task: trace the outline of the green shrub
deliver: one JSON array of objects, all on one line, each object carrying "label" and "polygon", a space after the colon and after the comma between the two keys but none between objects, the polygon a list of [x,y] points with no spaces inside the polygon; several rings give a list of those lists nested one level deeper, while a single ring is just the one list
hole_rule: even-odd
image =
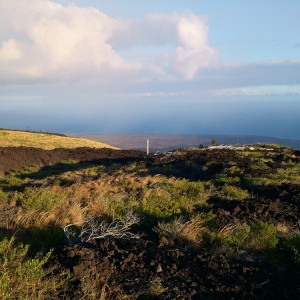
[{"label": "green shrub", "polygon": [[268,170],[269,168],[269,166],[262,161],[258,161],[250,165],[250,168],[253,170]]},{"label": "green shrub", "polygon": [[17,246],[14,245],[14,238],[8,239],[4,238],[0,243],[0,298],[4,300],[17,299],[42,299],[51,298],[50,295],[55,293],[58,288],[62,286],[62,282],[48,276],[48,272],[44,267],[52,252],[48,252],[44,257],[38,256],[31,258],[27,258],[28,246],[21,244]]},{"label": "green shrub", "polygon": [[205,202],[208,198],[212,191],[211,185],[208,185],[201,182],[190,182],[187,180],[178,180],[174,181],[165,181],[160,184],[160,186],[148,191],[147,197],[140,203],[140,211],[150,217],[155,224],[157,220],[169,219],[177,215],[185,214],[189,214],[198,206]]},{"label": "green shrub", "polygon": [[5,179],[1,182],[1,186],[6,188],[10,190],[15,190],[19,188],[23,188],[21,187],[28,182],[28,179],[20,179],[17,175],[13,174],[12,174],[5,176]]},{"label": "green shrub", "polygon": [[275,247],[278,242],[277,232],[275,226],[272,224],[265,223],[260,221],[251,227],[251,233],[250,237],[248,241],[248,248],[255,250],[261,250],[275,248]]},{"label": "green shrub", "polygon": [[0,200],[7,200],[8,198],[8,194],[6,193],[0,188]]},{"label": "green shrub", "polygon": [[284,241],[284,248],[285,248],[290,251],[292,255],[291,257],[292,259],[295,263],[300,265],[300,235],[296,235],[291,238],[287,240]]},{"label": "green shrub", "polygon": [[62,228],[58,227],[49,227],[47,228],[41,228],[37,229],[37,228],[31,230],[26,234],[22,240],[23,241],[30,246],[30,253],[43,252],[43,253],[48,251],[52,248],[54,248],[61,243],[62,243],[65,238],[65,236]]},{"label": "green shrub", "polygon": [[218,176],[216,179],[216,183],[219,184],[223,185],[228,184],[238,184],[240,181],[240,177],[234,176],[230,176],[222,174],[223,175]]},{"label": "green shrub", "polygon": [[255,251],[261,251],[269,249],[275,248],[278,242],[277,234],[276,229],[274,225],[262,222],[259,222],[251,226],[247,224],[239,224],[232,228],[232,230],[224,231],[226,233],[220,236],[222,242],[226,244],[232,248],[239,249]]},{"label": "green shrub", "polygon": [[66,194],[62,191],[57,192],[53,190],[49,189],[43,189],[39,188],[29,187],[24,190],[24,192],[15,192],[13,195],[13,199],[24,208],[39,210],[48,211],[58,205],[62,200],[66,198]]},{"label": "green shrub", "polygon": [[235,186],[229,185],[224,185],[219,193],[221,197],[223,197],[228,200],[243,200],[247,198],[249,198],[249,194],[247,191]]}]

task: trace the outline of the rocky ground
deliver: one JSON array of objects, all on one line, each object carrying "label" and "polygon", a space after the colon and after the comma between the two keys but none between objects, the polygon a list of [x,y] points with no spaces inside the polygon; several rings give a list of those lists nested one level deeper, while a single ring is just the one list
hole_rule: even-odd
[{"label": "rocky ground", "polygon": [[[271,250],[266,254],[238,251],[233,254],[221,245],[213,245],[211,249],[179,245],[168,239],[160,236],[150,228],[139,227],[133,230],[143,234],[140,239],[117,239],[111,238],[95,240],[86,243],[60,244],[47,264],[53,268],[52,275],[66,273],[72,274],[67,289],[60,292],[60,297],[68,299],[277,299],[300,299],[300,267],[292,261],[292,250],[279,244],[275,253]],[[146,166],[143,176],[154,176],[158,174],[174,178],[183,178],[192,181],[218,180],[218,175],[232,164],[241,171],[239,186],[251,192],[252,196],[242,201],[231,200],[214,195],[207,201],[216,217],[216,223],[219,228],[225,228],[231,224],[262,221],[274,224],[282,224],[295,232],[300,229],[300,185],[296,181],[290,182],[286,181],[276,185],[254,185],[249,188],[249,178],[272,172],[283,159],[284,154],[279,150],[272,154],[272,160],[264,161],[269,169],[252,168],[256,158],[230,150],[200,151],[184,151],[147,157],[141,151],[128,151],[81,149],[68,150],[60,149],[46,151],[32,148],[0,148],[0,172],[4,173],[37,164],[44,166],[57,164],[66,159],[76,160],[82,162],[127,164],[134,161],[140,166]],[[289,157],[289,161],[298,165],[300,159],[299,151],[293,151]],[[13,214],[14,207],[3,205],[2,219],[8,219],[6,215]],[[286,164],[281,164],[283,169]]]},{"label": "rocky ground", "polygon": [[224,253],[197,253],[176,247],[163,245],[156,241],[143,238],[139,240],[106,240],[90,244],[66,246],[61,253],[57,255],[52,263],[58,270],[70,271],[74,277],[67,294],[73,299],[82,299],[83,295],[105,295],[105,299],[297,299],[299,295],[299,285],[300,273],[299,269],[291,268],[288,263],[280,269],[271,264],[261,262],[260,258],[230,258]]}]

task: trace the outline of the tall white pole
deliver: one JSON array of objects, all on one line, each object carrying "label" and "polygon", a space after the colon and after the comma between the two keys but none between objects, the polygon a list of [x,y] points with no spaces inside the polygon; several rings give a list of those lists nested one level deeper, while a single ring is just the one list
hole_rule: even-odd
[{"label": "tall white pole", "polygon": [[149,155],[149,139],[147,139],[146,147],[147,151],[147,155]]}]

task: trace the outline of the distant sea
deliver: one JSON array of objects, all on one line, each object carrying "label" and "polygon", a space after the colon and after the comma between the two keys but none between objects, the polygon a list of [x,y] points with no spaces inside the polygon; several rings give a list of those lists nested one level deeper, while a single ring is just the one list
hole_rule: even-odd
[{"label": "distant sea", "polygon": [[112,135],[104,134],[70,134],[70,136],[75,136],[103,142],[123,149],[133,149],[146,151],[146,143],[148,138],[150,142],[150,152],[163,151],[167,151],[189,147],[198,147],[201,145],[206,146],[210,145],[212,140],[215,139],[218,145],[240,145],[260,143],[280,144],[292,147],[296,149],[300,149],[300,140],[288,139],[274,137],[260,136],[245,136],[227,135],[185,134],[139,134],[135,135],[125,134],[120,135],[116,134],[110,134]]}]

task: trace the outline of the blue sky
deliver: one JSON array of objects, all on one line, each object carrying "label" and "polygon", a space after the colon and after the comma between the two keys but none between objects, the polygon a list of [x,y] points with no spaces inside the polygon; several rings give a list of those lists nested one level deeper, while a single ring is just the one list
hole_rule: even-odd
[{"label": "blue sky", "polygon": [[298,0],[209,1],[199,0],[176,1],[114,0],[107,1],[85,0],[0,0],[0,127],[83,133],[200,133],[268,135],[300,139],[300,4]]}]

